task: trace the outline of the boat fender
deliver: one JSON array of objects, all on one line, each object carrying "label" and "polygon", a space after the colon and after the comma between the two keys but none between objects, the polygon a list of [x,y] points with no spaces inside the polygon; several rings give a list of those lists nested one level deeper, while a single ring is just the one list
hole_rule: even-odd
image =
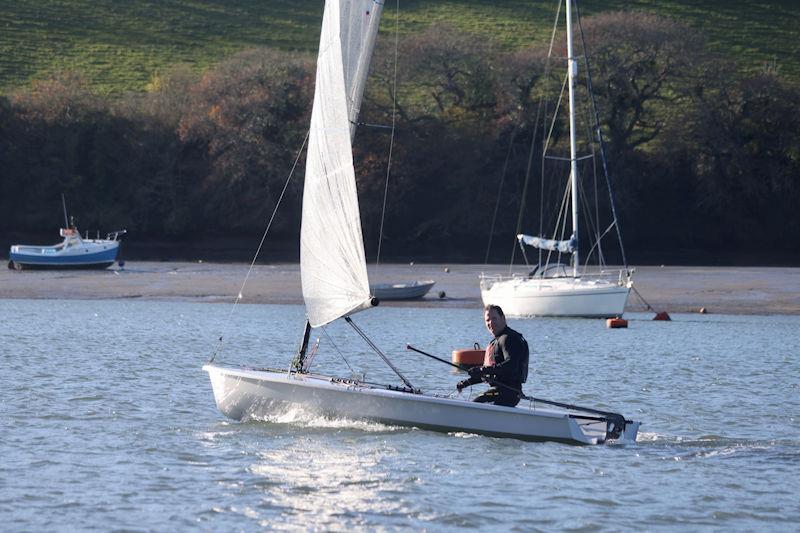
[{"label": "boat fender", "polygon": [[606,322],[607,327],[612,329],[623,328],[628,328],[628,320],[621,318],[609,318]]}]

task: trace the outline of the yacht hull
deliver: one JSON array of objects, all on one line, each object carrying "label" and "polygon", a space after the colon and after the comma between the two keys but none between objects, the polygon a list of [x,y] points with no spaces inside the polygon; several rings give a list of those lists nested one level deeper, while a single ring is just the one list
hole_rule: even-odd
[{"label": "yacht hull", "polygon": [[486,280],[481,280],[481,295],[484,305],[500,305],[506,316],[517,317],[545,316],[552,317],[583,317],[608,318],[621,316],[624,312],[630,290],[631,284],[569,278],[557,278],[529,279],[516,277],[493,282]]},{"label": "yacht hull", "polygon": [[[576,444],[595,444],[603,442],[606,436],[606,421],[583,413],[549,409],[535,403],[525,402],[512,408],[443,397],[412,393],[351,382],[336,381],[328,377],[291,373],[275,370],[255,370],[206,364],[203,368],[209,374],[217,406],[224,415],[236,420],[264,417],[285,412],[287,406],[296,406],[328,417],[375,421],[391,425],[415,427],[444,432],[464,432],[537,441],[555,441]],[[634,442],[638,431],[639,422],[628,422],[620,441]]]}]

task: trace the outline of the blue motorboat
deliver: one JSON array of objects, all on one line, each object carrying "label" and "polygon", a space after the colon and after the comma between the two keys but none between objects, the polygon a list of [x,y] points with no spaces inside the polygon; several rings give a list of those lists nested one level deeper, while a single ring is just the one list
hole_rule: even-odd
[{"label": "blue motorboat", "polygon": [[125,234],[126,230],[115,231],[107,234],[106,238],[97,238],[82,237],[76,227],[61,228],[60,234],[63,239],[61,243],[51,246],[11,245],[8,267],[15,270],[32,269],[103,269],[109,267],[116,261],[120,248],[120,237]]}]

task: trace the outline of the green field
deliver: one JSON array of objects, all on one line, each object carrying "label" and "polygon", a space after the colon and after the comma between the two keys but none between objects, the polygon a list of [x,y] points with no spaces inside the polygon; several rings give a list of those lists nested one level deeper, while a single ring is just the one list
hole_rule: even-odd
[{"label": "green field", "polygon": [[[98,92],[109,93],[144,90],[154,75],[179,63],[201,70],[242,49],[265,46],[291,50],[314,51],[323,7],[322,0],[63,0],[0,0],[0,92],[9,92],[56,71],[68,69],[82,71]],[[584,16],[606,10],[637,9],[675,17],[705,31],[714,48],[739,60],[745,69],[756,70],[773,61],[784,75],[793,80],[800,80],[800,41],[796,27],[800,18],[800,2],[793,0],[767,2],[736,0],[587,0],[581,3]],[[393,32],[397,21],[402,34],[418,31],[435,22],[445,22],[467,31],[493,38],[502,46],[522,47],[534,40],[544,39],[551,25],[555,2],[551,1],[497,0],[402,0],[397,20],[394,1],[387,0],[381,32]]]}]

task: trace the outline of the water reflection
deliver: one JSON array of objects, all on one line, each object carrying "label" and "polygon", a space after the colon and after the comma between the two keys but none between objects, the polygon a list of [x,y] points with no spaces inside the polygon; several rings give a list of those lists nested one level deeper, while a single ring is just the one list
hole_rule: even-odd
[{"label": "water reflection", "polygon": [[[354,525],[364,525],[369,516],[402,516],[406,512],[401,501],[386,495],[402,492],[404,483],[393,475],[390,466],[398,451],[383,439],[373,438],[375,433],[394,432],[393,428],[385,425],[324,419],[296,411],[284,415],[274,422],[291,424],[294,428],[287,428],[292,438],[280,440],[283,445],[255,453],[257,459],[248,470],[259,478],[253,483],[262,483],[263,493],[260,508],[269,519],[269,526],[297,524],[296,515],[303,515],[306,526],[310,528],[341,527],[343,520]],[[324,430],[319,433],[307,434],[310,428]],[[330,431],[336,431],[339,438],[330,438]]]}]

